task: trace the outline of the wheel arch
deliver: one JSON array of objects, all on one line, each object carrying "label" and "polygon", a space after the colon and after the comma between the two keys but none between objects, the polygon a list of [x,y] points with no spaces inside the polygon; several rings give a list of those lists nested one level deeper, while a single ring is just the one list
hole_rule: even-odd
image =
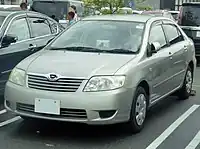
[{"label": "wheel arch", "polygon": [[150,94],[150,88],[149,83],[145,80],[141,80],[139,84],[138,83],[137,87],[141,86],[140,87],[144,88],[145,91],[148,97],[148,104],[149,106]]}]

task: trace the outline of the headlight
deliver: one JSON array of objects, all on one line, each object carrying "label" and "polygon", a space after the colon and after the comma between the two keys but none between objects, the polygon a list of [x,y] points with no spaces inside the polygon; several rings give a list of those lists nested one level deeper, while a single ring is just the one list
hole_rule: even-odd
[{"label": "headlight", "polygon": [[25,83],[25,71],[21,69],[15,68],[14,68],[11,73],[9,77],[9,81],[18,85],[19,85],[23,86]]},{"label": "headlight", "polygon": [[85,92],[89,92],[102,91],[106,91],[115,89],[119,88],[123,86],[125,81],[125,76],[94,76],[96,77],[92,77],[87,83],[84,89]]}]

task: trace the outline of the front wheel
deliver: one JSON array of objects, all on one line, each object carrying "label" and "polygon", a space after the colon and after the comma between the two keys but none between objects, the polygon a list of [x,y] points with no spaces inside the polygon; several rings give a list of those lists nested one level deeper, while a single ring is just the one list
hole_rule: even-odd
[{"label": "front wheel", "polygon": [[136,90],[135,95],[133,99],[132,107],[130,115],[130,119],[128,123],[128,130],[132,132],[133,133],[137,133],[141,131],[143,129],[145,120],[146,119],[147,107],[147,103],[148,97],[144,88],[139,86]]},{"label": "front wheel", "polygon": [[190,67],[187,68],[189,69],[187,69],[185,77],[182,88],[180,90],[179,89],[177,93],[178,99],[183,100],[189,99],[192,89],[193,79],[193,73]]}]

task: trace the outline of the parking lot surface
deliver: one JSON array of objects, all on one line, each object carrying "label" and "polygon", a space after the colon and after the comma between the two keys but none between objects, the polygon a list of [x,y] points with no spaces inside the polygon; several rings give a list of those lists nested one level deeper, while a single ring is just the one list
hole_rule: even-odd
[{"label": "parking lot surface", "polygon": [[200,149],[200,83],[200,68],[197,68],[193,88],[197,91],[196,96],[191,96],[189,100],[181,101],[176,100],[176,97],[170,97],[161,102],[153,107],[149,112],[145,127],[141,133],[133,135],[130,135],[123,127],[123,125],[97,126],[90,126],[82,124],[69,124],[57,122],[45,121],[31,121],[25,122],[19,117],[5,110],[1,101],[0,106],[0,148],[3,149],[52,149],[123,149],[193,149]]}]

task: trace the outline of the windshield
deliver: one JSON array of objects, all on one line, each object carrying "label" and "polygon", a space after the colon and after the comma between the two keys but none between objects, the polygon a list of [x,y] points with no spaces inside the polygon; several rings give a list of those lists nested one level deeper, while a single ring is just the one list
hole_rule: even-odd
[{"label": "windshield", "polygon": [[184,26],[200,26],[200,16],[199,18],[200,10],[200,5],[191,5],[189,6],[184,6],[183,9],[182,16],[181,25]]},{"label": "windshield", "polygon": [[[78,22],[72,26],[61,35],[50,45],[50,49],[58,49],[56,50],[63,49],[70,50],[74,51],[75,49],[84,52],[86,48],[91,51],[95,52],[95,50],[99,52],[109,52],[114,49],[117,53],[123,53],[124,50],[126,54],[128,50],[133,53],[138,52],[138,51],[140,47],[144,28],[144,23],[136,22],[131,22],[111,21],[80,21]],[[114,53],[113,51],[111,52]]]},{"label": "windshield", "polygon": [[2,25],[4,20],[5,20],[5,17],[1,16],[0,17],[0,28],[1,26]]},{"label": "windshield", "polygon": [[55,17],[56,19],[61,20],[65,20],[66,18],[66,17],[68,10],[69,6],[69,2],[58,1],[54,2],[56,1],[37,1],[33,2],[33,3],[32,7],[31,7],[33,11],[35,11],[48,15],[50,17],[56,16]]}]

